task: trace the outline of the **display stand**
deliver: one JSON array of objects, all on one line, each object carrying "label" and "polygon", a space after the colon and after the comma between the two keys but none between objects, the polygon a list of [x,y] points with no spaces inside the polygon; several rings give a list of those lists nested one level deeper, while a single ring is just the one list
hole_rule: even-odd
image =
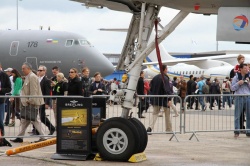
[{"label": "display stand", "polygon": [[78,98],[58,98],[57,101],[57,142],[56,153],[50,158],[57,160],[86,160],[91,153],[92,153],[91,142],[92,110],[92,98],[85,98],[82,97]]}]

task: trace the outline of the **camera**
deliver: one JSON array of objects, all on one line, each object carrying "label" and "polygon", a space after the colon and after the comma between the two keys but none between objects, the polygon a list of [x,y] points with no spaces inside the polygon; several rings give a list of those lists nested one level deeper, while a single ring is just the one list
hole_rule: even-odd
[{"label": "camera", "polygon": [[247,77],[244,81],[244,83],[248,83],[249,82],[249,78]]}]

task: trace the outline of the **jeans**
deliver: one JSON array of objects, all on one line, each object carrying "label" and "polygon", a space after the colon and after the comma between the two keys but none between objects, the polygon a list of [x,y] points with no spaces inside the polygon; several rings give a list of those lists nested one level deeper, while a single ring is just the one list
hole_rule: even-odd
[{"label": "jeans", "polygon": [[203,110],[205,109],[204,96],[199,96],[198,98],[199,102],[202,107],[202,111]]},{"label": "jeans", "polygon": [[5,103],[1,103],[0,106],[0,127],[2,134],[3,136],[4,134],[4,122],[2,121],[4,121],[5,107]]},{"label": "jeans", "polygon": [[[237,134],[241,133],[240,132],[239,130],[240,128],[240,119],[241,115],[243,112],[243,108],[245,105],[246,111],[246,129],[250,129],[250,97],[245,96],[243,97],[238,96],[236,97],[235,98],[235,114],[234,112],[235,129],[234,133]],[[250,134],[250,131],[246,131],[247,134]]]},{"label": "jeans", "polygon": [[[231,107],[232,103],[231,105],[231,96],[223,96],[223,106],[225,109],[225,102],[227,101],[228,106]],[[223,92],[223,94],[232,94],[229,92]]]}]

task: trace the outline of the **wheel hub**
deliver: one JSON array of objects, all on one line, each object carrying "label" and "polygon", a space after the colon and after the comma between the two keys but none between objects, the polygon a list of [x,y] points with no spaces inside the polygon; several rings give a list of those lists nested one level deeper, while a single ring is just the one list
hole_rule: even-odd
[{"label": "wheel hub", "polygon": [[115,154],[119,154],[123,153],[126,149],[128,145],[128,138],[124,131],[118,128],[112,128],[108,130],[107,130],[103,136],[103,144],[106,150],[110,153]]}]

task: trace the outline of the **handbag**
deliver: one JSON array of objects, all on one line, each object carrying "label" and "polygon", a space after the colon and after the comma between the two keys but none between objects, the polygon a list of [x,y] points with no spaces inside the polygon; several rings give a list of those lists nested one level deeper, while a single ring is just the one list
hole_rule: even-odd
[{"label": "handbag", "polygon": [[21,108],[20,113],[21,111],[21,118],[27,120],[31,121],[35,121],[37,120],[38,108],[37,108],[33,105],[29,105],[31,106],[26,106]]}]

